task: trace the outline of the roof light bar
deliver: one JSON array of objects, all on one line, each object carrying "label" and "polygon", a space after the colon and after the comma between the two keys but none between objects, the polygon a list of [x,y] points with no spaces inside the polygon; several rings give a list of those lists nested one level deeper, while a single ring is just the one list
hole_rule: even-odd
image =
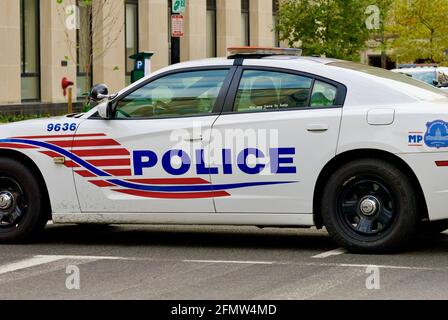
[{"label": "roof light bar", "polygon": [[233,57],[237,56],[241,57],[248,56],[267,56],[280,55],[297,56],[301,56],[302,52],[302,49],[290,48],[261,47],[244,46],[240,47],[232,47],[228,48],[229,57]]}]

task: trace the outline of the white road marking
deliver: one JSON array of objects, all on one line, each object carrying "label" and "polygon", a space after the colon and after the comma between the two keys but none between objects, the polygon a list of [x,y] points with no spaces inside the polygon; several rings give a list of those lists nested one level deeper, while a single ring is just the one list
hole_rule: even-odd
[{"label": "white road marking", "polygon": [[347,252],[345,249],[341,248],[339,248],[325,252],[322,253],[317,255],[312,256],[312,258],[321,258],[319,259],[326,258],[332,256],[343,254]]},{"label": "white road marking", "polygon": [[212,263],[231,264],[260,264],[269,265],[278,264],[274,261],[249,261],[231,260],[182,260],[182,262],[189,263]]},{"label": "white road marking", "polygon": [[382,268],[387,269],[395,269],[414,270],[445,270],[447,269],[440,268],[420,267],[403,266],[387,265],[364,264],[337,264],[338,266],[345,267],[361,268],[374,267]]},{"label": "white road marking", "polygon": [[[74,255],[37,255],[30,258],[0,266],[0,275],[11,272],[25,269],[62,260],[80,260],[95,261],[104,260],[127,261],[138,261],[161,262],[173,262],[215,264],[237,264],[260,265],[293,265],[298,266],[321,267],[352,268],[365,268],[373,266],[383,269],[419,270],[422,271],[448,271],[448,268],[416,267],[409,266],[391,265],[360,264],[340,263],[323,263],[284,261],[261,261],[239,260],[221,260],[199,259],[187,259],[183,260],[175,259],[162,259],[114,256],[96,256]],[[335,254],[339,254],[344,252],[339,252]],[[327,257],[329,252],[326,251]],[[334,255],[335,253],[329,254]]]},{"label": "white road marking", "polygon": [[56,256],[34,256],[34,257],[15,262],[1,266],[0,267],[0,274],[4,274],[10,272],[24,269],[32,267],[49,263],[60,260],[64,259],[63,258]]},{"label": "white road marking", "polygon": [[107,256],[91,256],[71,255],[38,255],[34,257],[40,257],[45,258],[45,257],[57,259],[58,260],[63,259],[84,260],[137,260],[134,258],[123,257]]}]

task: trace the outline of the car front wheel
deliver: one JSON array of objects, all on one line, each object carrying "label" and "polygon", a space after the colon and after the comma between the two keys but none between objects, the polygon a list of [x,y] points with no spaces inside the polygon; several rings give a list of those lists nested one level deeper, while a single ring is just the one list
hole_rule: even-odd
[{"label": "car front wheel", "polygon": [[330,178],[324,190],[322,200],[322,217],[325,227],[338,244],[353,252],[366,253],[378,253],[396,250],[408,242],[415,235],[418,222],[417,203],[410,179],[397,167],[383,160],[369,159],[362,159],[348,163],[337,170]]},{"label": "car front wheel", "polygon": [[12,159],[4,158],[0,158],[0,243],[11,243],[22,242],[28,240],[43,229],[48,219],[48,215],[45,211],[45,206],[43,202],[44,196],[35,175],[23,164]]}]

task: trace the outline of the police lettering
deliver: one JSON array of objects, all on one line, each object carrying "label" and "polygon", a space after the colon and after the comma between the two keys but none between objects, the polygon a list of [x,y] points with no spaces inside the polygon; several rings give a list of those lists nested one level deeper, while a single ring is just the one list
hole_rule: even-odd
[{"label": "police lettering", "polygon": [[[184,175],[194,167],[197,175],[210,175],[223,174],[228,175],[232,174],[237,170],[249,175],[254,175],[259,174],[269,166],[271,174],[295,174],[297,170],[294,163],[295,148],[273,148],[269,149],[269,164],[259,163],[250,163],[249,158],[252,157],[257,160],[266,159],[266,155],[260,150],[256,148],[247,148],[238,153],[236,157],[236,165],[232,164],[234,160],[231,149],[222,149],[220,153],[221,159],[219,166],[209,166],[205,163],[204,158],[205,151],[203,149],[195,150],[194,155],[195,165],[192,164],[192,157],[187,152],[178,149],[172,150],[168,150],[161,158],[161,164],[164,171],[171,175],[176,176]],[[133,161],[134,175],[138,176],[144,174],[144,169],[155,168],[160,161],[156,153],[150,150],[133,151]],[[173,160],[179,162],[180,166],[173,166]]]}]

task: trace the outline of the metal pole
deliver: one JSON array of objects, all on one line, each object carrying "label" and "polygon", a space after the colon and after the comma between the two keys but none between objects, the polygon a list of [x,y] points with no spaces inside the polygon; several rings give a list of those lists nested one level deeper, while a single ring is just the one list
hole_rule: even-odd
[{"label": "metal pole", "polygon": [[73,113],[72,96],[72,89],[70,86],[68,89],[68,112],[69,114]]}]

